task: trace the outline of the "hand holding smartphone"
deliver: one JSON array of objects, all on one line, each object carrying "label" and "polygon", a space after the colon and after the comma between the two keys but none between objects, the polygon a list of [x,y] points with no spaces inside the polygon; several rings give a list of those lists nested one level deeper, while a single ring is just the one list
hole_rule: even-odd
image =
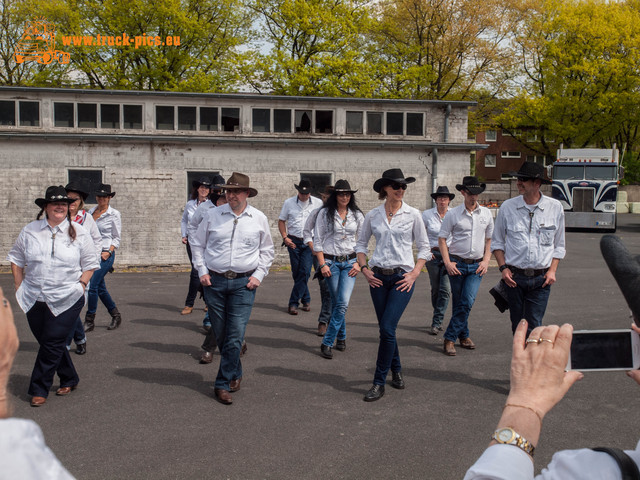
[{"label": "hand holding smartphone", "polygon": [[631,329],[611,329],[609,330],[578,330],[573,332],[570,354],[566,370],[593,371],[634,370],[640,368],[640,335]]}]

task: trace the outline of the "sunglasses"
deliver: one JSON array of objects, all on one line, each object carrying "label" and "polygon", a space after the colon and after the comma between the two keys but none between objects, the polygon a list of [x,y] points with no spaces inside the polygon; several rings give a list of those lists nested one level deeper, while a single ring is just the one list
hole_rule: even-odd
[{"label": "sunglasses", "polygon": [[407,188],[407,184],[394,183],[390,184],[390,185],[393,190],[400,190],[398,189],[406,190]]}]

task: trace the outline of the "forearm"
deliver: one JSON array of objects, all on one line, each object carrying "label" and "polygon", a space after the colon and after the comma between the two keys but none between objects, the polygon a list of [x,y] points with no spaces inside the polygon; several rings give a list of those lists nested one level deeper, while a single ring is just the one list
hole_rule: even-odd
[{"label": "forearm", "polygon": [[16,290],[19,288],[24,278],[24,268],[17,265],[13,263],[11,263],[11,269],[14,279],[14,285]]},{"label": "forearm", "polygon": [[446,242],[446,238],[442,237],[439,237],[438,242],[441,255],[444,263],[446,264],[446,263],[450,262],[450,259]]},{"label": "forearm", "polygon": [[499,249],[493,251],[493,255],[495,256],[498,266],[502,266],[506,263],[504,251]]},{"label": "forearm", "polygon": [[283,239],[288,236],[287,235],[286,222],[282,220],[279,220],[278,223],[278,229]]},{"label": "forearm", "polygon": [[485,248],[483,257],[483,261],[487,262],[490,260],[491,256],[491,238],[489,238],[485,240]]},{"label": "forearm", "polygon": [[560,259],[556,258],[553,258],[550,266],[549,269],[550,272],[554,273],[556,272],[559,265]]},{"label": "forearm", "polygon": [[80,279],[78,280],[85,285],[85,289],[89,283],[92,276],[94,272],[94,270],[89,270],[82,272]]}]

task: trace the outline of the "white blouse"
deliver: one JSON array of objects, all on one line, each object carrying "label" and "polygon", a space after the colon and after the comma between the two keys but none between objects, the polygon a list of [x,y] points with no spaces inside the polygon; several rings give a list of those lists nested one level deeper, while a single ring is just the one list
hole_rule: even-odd
[{"label": "white blouse", "polygon": [[376,241],[375,249],[368,265],[384,268],[402,268],[406,273],[414,269],[415,265],[412,245],[415,240],[418,251],[418,258],[428,260],[432,259],[427,232],[419,211],[403,202],[401,207],[392,218],[391,222],[387,222],[384,203],[370,211],[365,217],[360,235],[357,240],[356,252],[367,254],[369,238],[373,235]]},{"label": "white blouse", "polygon": [[361,212],[348,209],[346,217],[343,222],[337,212],[332,223],[329,217],[327,208],[322,208],[317,216],[315,226],[314,246],[314,251],[339,256],[348,255],[354,252],[356,247],[356,240],[364,222],[364,216]]},{"label": "white blouse", "polygon": [[[122,227],[121,222],[121,215],[119,211],[109,206],[106,212],[104,213],[95,221],[102,237],[102,250],[108,250],[112,244],[116,249],[119,248],[121,237],[121,231]],[[97,206],[88,211],[91,215],[93,214],[97,207]]]},{"label": "white blouse", "polygon": [[66,219],[59,225],[52,228],[45,218],[31,222],[23,228],[6,259],[24,270],[24,278],[16,293],[16,298],[22,310],[26,313],[32,308],[36,301],[42,301],[46,303],[53,314],[57,316],[70,308],[84,295],[84,287],[78,282],[83,272],[100,268],[95,247],[87,230],[80,225],[75,224],[76,238],[73,242],[68,233],[69,223]]}]

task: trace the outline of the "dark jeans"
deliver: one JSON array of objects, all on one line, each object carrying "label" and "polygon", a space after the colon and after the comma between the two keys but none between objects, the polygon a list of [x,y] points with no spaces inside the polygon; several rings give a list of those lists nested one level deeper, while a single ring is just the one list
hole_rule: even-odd
[{"label": "dark jeans", "polygon": [[425,264],[429,275],[431,288],[431,303],[433,308],[432,327],[442,327],[444,316],[448,305],[451,292],[449,277],[443,263],[442,258],[439,252],[434,252],[434,258]]},{"label": "dark jeans", "polygon": [[[321,308],[318,319],[318,322],[328,324],[331,318],[332,314],[332,305],[331,296],[327,282],[320,272],[318,280],[320,290],[321,302]],[[316,257],[313,255],[313,266],[315,271],[318,271],[319,264]]]},{"label": "dark jeans", "polygon": [[98,302],[98,298],[100,299],[109,312],[114,309],[116,305],[106,288],[105,277],[112,267],[115,260],[115,252],[106,260],[101,260],[99,269],[94,271],[90,281],[88,297],[88,304],[87,313],[92,314],[96,313]]},{"label": "dark jeans", "polygon": [[247,324],[249,319],[255,298],[256,290],[249,290],[246,286],[250,277],[244,277],[233,279],[227,279],[223,277],[212,275],[211,280],[212,285],[204,287],[204,294],[210,316],[213,330],[221,357],[219,369],[215,382],[215,388],[229,390],[230,381],[241,378],[243,374],[240,354]]},{"label": "dark jeans", "polygon": [[370,293],[378,320],[379,330],[379,344],[374,381],[374,385],[385,385],[389,368],[394,373],[402,370],[396,338],[396,329],[400,318],[411,298],[414,288],[407,292],[398,291],[396,283],[404,277],[400,274],[388,275],[375,274],[383,283],[381,287],[374,288],[370,287]]},{"label": "dark jeans", "polygon": [[194,267],[192,261],[192,254],[189,242],[187,242],[186,246],[188,257],[190,261],[191,268],[189,284],[189,288],[187,296],[185,300],[185,306],[193,307],[200,287],[200,281],[198,271]]},{"label": "dark jeans", "polygon": [[517,284],[516,288],[506,287],[507,292],[512,330],[514,333],[518,324],[523,318],[527,320],[528,324],[528,335],[536,327],[542,325],[542,319],[545,313],[550,293],[550,285],[541,287],[545,280],[544,275],[534,277],[530,277],[513,272],[512,277]]},{"label": "dark jeans", "polygon": [[28,394],[34,396],[47,397],[52,386],[55,373],[60,377],[60,387],[71,387],[79,384],[79,378],[72,361],[69,352],[66,347],[66,339],[81,311],[84,305],[84,295],[72,307],[55,317],[45,302],[37,302],[26,314],[31,331],[40,345],[31,377]]},{"label": "dark jeans", "polygon": [[289,306],[297,307],[300,302],[307,304],[310,303],[310,295],[307,283],[310,275],[313,258],[312,252],[309,246],[305,244],[300,240],[292,240],[297,248],[294,249],[287,247],[289,255],[294,284],[289,301]]},{"label": "dark jeans", "polygon": [[479,263],[467,264],[457,260],[456,266],[462,275],[449,276],[452,296],[452,316],[444,335],[445,340],[449,340],[455,342],[458,338],[462,340],[469,337],[468,318],[476,297],[482,277],[474,272],[478,269]]}]

